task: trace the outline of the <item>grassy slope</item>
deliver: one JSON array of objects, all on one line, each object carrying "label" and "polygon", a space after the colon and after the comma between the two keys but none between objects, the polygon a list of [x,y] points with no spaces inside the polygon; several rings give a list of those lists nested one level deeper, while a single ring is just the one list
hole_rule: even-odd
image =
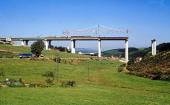
[{"label": "grassy slope", "polygon": [[170,51],[166,51],[168,52],[161,52],[154,56],[150,56],[144,57],[142,61],[141,62],[133,63],[129,64],[127,67],[127,68],[130,72],[131,73],[135,75],[146,77],[153,79],[157,79],[168,80],[170,81]]},{"label": "grassy slope", "polygon": [[3,51],[1,49],[0,54],[0,58],[14,58],[12,57],[16,56],[16,54],[11,52]]},{"label": "grassy slope", "polygon": [[[56,86],[48,88],[4,88],[0,89],[0,101],[1,105],[43,105],[49,104],[52,105],[76,105],[74,104],[81,105],[88,105],[86,104],[95,105],[93,104],[100,105],[109,105],[114,104],[119,105],[123,104],[132,105],[154,104],[159,105],[168,105],[170,102],[170,83],[162,81],[155,81],[147,79],[129,75],[122,73],[117,73],[117,67],[120,63],[115,61],[114,63],[106,61],[101,62],[97,61],[91,61],[90,66],[90,82],[87,81],[87,67],[88,63],[86,62],[79,65],[74,65],[60,64],[59,66],[60,80],[73,80],[77,81],[77,87],[73,88],[63,88]],[[1,59],[0,67],[2,67],[5,71],[6,77],[13,78],[23,78],[24,80],[35,81],[35,82],[39,81],[43,81],[46,79],[41,76],[45,71],[55,70],[56,66],[55,62],[38,61],[34,61],[14,59]],[[11,66],[5,66],[9,64]]]},{"label": "grassy slope", "polygon": [[[0,50],[1,50],[9,52],[18,53],[31,53],[30,50],[30,48],[29,47],[19,46],[4,45],[0,44]],[[75,58],[80,57],[88,57],[90,56],[83,55],[73,54],[64,52],[60,52],[58,55],[58,56],[63,57],[77,57]],[[47,57],[54,58],[52,57],[56,57],[56,51],[54,50],[48,51],[50,50],[45,50],[41,53]]]},{"label": "grassy slope", "polygon": [[[79,65],[59,64],[59,72],[60,80],[74,80],[77,82],[77,86],[73,88],[64,88],[57,86],[58,85],[48,88],[0,88],[0,105],[145,105],[143,104],[150,105],[170,105],[170,83],[163,81],[155,81],[144,78],[129,75],[122,73],[117,72],[117,67],[121,64],[120,62],[98,61],[91,61],[89,62],[83,62]],[[5,72],[6,77],[0,77],[0,79],[9,78],[23,78],[24,80],[37,82],[42,80],[42,82],[46,79],[41,76],[45,71],[49,71],[56,70],[56,63],[49,61],[32,61],[24,59],[0,59],[0,66]],[[87,68],[88,64],[90,68],[90,81],[87,81]]]}]

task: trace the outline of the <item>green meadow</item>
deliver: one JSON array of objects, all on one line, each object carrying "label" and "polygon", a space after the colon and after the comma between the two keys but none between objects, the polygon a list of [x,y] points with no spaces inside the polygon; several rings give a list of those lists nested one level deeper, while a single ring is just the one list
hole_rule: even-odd
[{"label": "green meadow", "polygon": [[[41,75],[48,71],[52,71],[57,72],[57,76],[55,78],[55,82],[54,86],[41,88],[41,87],[36,88],[18,87],[12,87],[0,88],[0,105],[170,105],[170,82],[165,81],[153,80],[148,79],[127,74],[122,72],[118,72],[118,68],[122,63],[118,61],[114,61],[102,60],[103,61],[93,60],[85,61],[75,64],[69,64],[59,63],[57,66],[57,63],[51,60],[34,60],[14,58],[0,58],[0,69],[4,70],[5,77],[0,76],[0,80],[3,80],[7,78],[17,79],[22,78],[24,81],[45,83],[46,78]],[[17,53],[26,52],[30,52],[29,48],[13,47],[8,45],[7,47],[0,44],[0,50],[5,50],[11,52],[19,52]],[[76,81],[76,87],[66,87],[68,88],[61,87],[61,81],[65,80],[72,80]],[[61,53],[57,53],[63,57],[82,57],[79,55],[75,54]],[[50,50],[52,51],[43,51],[43,54],[47,57],[56,55],[56,51]]]}]

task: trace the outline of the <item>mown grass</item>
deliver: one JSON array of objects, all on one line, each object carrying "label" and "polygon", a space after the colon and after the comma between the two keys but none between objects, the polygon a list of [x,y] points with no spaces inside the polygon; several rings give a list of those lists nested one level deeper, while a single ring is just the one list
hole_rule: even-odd
[{"label": "mown grass", "polygon": [[[80,63],[70,64],[62,64],[62,63],[58,65],[59,69],[59,82],[57,82],[57,77],[55,77],[55,85],[51,87],[45,88],[0,88],[0,105],[170,105],[170,83],[163,81],[155,81],[144,78],[138,77],[117,72],[118,66],[123,64],[117,61],[113,62],[105,60],[99,61],[95,60],[91,61],[85,61]],[[51,60],[37,61],[25,59],[20,59],[2,58],[0,61],[0,70],[3,70],[5,75],[4,77],[0,76],[0,80],[4,80],[6,78],[17,79],[21,78],[25,81],[34,82],[45,82],[46,78],[41,75],[48,71],[57,71],[57,64]],[[61,52],[57,52],[53,50],[47,51],[43,50],[43,55],[52,58],[58,56],[67,58],[68,57],[77,58],[88,57],[90,56],[85,56],[74,54],[70,54]],[[30,53],[30,48],[26,47],[6,45],[0,45],[0,50],[9,52],[18,53]],[[64,88],[60,86],[60,82],[64,80],[75,80],[77,85],[72,88]],[[88,78],[88,66],[89,68],[89,81]]]},{"label": "mown grass", "polygon": [[[155,81],[144,78],[138,77],[117,72],[117,68],[122,63],[118,62],[112,62],[106,60],[102,61],[85,61],[78,64],[59,64],[59,81],[66,80],[75,80],[77,84],[76,87],[70,88],[64,88],[60,87],[60,83],[57,82],[55,77],[55,82],[57,85],[47,88],[0,88],[0,105],[170,105],[170,83],[163,81]],[[5,72],[5,77],[0,77],[1,80],[7,78],[12,78],[16,79],[21,78],[28,81],[37,82],[41,81],[41,82],[45,81],[45,77],[41,75],[47,71],[55,71],[57,67],[56,63],[52,61],[35,61],[24,59],[0,59],[0,66]],[[88,67],[89,65],[90,77],[90,81],[88,81]]]},{"label": "mown grass", "polygon": [[81,86],[74,88],[29,88],[31,89],[23,88],[16,88],[10,89],[12,88],[1,89],[0,92],[4,93],[3,98],[1,94],[1,105],[169,105],[169,97],[170,96],[165,93],[161,93],[161,95],[157,92],[143,91],[141,90],[139,91],[131,89],[118,88],[114,88],[86,85],[88,86],[81,85]]}]

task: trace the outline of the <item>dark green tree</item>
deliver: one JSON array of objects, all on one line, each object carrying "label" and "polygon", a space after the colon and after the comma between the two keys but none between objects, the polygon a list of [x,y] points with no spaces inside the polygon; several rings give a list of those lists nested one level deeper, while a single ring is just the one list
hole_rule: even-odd
[{"label": "dark green tree", "polygon": [[41,40],[39,40],[35,42],[31,45],[31,51],[34,55],[35,54],[36,57],[39,57],[41,55],[42,51],[43,50],[45,46],[43,41]]},{"label": "dark green tree", "polygon": [[157,46],[157,50],[160,52],[166,51],[170,51],[170,42],[166,43],[162,43]]}]

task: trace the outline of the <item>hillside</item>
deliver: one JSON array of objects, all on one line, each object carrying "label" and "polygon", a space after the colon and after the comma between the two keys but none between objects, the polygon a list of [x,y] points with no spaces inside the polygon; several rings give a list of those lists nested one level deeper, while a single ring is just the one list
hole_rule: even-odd
[{"label": "hillside", "polygon": [[[151,47],[141,48],[129,47],[129,59],[130,61],[134,61],[135,59],[135,58],[139,57],[143,57],[146,56],[151,55]],[[105,56],[109,57],[111,56],[120,57],[124,57],[125,53],[124,55],[125,50],[124,48],[121,48],[117,49],[113,49],[105,51],[102,52],[102,55]],[[158,45],[157,46],[157,52],[168,51],[170,50],[170,42],[165,42],[167,43],[162,43]]]},{"label": "hillside", "polygon": [[163,52],[159,53],[155,56],[148,56],[144,57],[142,61],[140,62],[129,64],[127,68],[130,72],[132,74],[134,74],[138,76],[148,77],[149,78],[154,79],[169,80],[170,82],[170,51],[165,51],[167,52]]},{"label": "hillside", "polygon": [[[123,63],[116,61],[100,60],[92,60],[84,61],[76,63],[57,63],[51,60],[32,60],[26,59],[4,58],[0,58],[0,73],[5,74],[0,76],[0,82],[7,78],[16,80],[21,79],[25,82],[29,83],[46,84],[46,77],[43,76],[44,73],[51,71],[55,73],[54,84],[49,87],[15,87],[8,87],[0,88],[0,105],[145,105],[153,104],[162,105],[168,105],[170,102],[169,96],[170,98],[170,83],[165,81],[158,81],[160,80],[153,81],[149,79],[139,77],[123,73],[117,72],[118,68]],[[24,47],[8,46],[1,45],[0,50],[4,50],[10,52],[21,53],[30,51],[28,47]],[[61,87],[62,82],[67,80],[72,80],[76,81],[76,87]],[[81,55],[58,52],[58,54],[64,57],[85,57]],[[44,55],[47,56],[55,55],[56,51],[50,50],[52,51],[43,51]]]},{"label": "hillside", "polygon": [[[22,46],[16,46],[8,45],[0,44],[0,54],[6,55],[5,52],[7,53],[11,53],[14,57],[15,56],[20,53],[31,53],[30,47]],[[84,57],[82,58],[86,57],[90,57],[86,55],[73,54],[65,52],[61,52],[54,50],[43,50],[42,54],[46,57],[53,58],[57,56],[62,57],[66,58],[64,57],[70,57],[75,58],[73,57],[77,58],[82,57],[80,58]]]},{"label": "hillside", "polygon": [[[136,58],[137,57],[143,57],[148,53],[150,52],[151,48],[141,48],[129,47],[129,59],[132,60]],[[125,49],[121,48],[119,49],[115,49],[109,50],[102,52],[103,57],[104,56],[108,56],[106,57],[111,56],[120,57],[124,57],[125,53],[124,55],[125,51]]]}]

